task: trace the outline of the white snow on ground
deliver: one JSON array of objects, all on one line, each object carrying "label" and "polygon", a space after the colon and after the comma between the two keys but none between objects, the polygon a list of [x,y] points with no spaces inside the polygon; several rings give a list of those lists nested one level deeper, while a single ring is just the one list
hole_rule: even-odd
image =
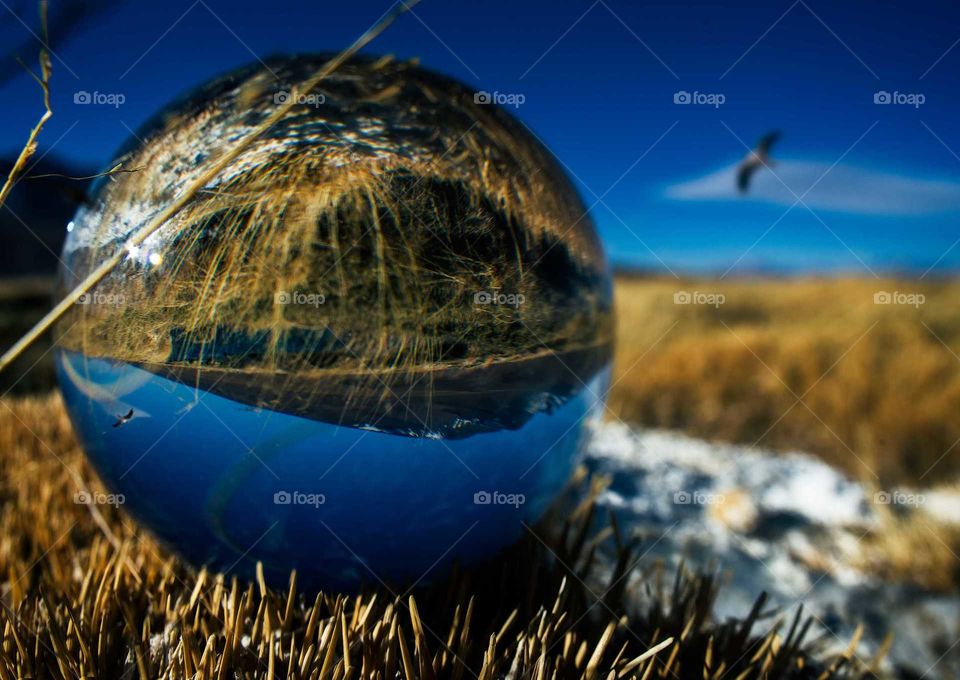
[{"label": "white snow on ground", "polygon": [[645,559],[661,558],[669,564],[708,568],[718,565],[730,579],[717,602],[717,617],[742,616],[762,590],[780,607],[789,612],[802,603],[828,640],[835,636],[836,648],[845,647],[859,622],[866,628],[859,655],[866,660],[891,630],[895,637],[889,660],[892,669],[935,677],[960,676],[960,644],[950,648],[960,637],[960,598],[926,591],[914,585],[883,582],[862,570],[862,540],[880,525],[880,505],[921,498],[916,507],[940,522],[960,523],[960,487],[918,492],[901,488],[880,496],[812,456],[800,453],[775,454],[761,449],[710,443],[672,432],[633,429],[621,424],[595,423],[586,463],[591,469],[611,476],[613,481],[598,501],[616,512],[623,528],[643,538],[640,551],[649,550]]},{"label": "white snow on ground", "polygon": [[950,489],[939,489],[924,492],[925,502],[920,508],[929,514],[935,520],[945,524],[960,524],[960,489],[956,487]]}]

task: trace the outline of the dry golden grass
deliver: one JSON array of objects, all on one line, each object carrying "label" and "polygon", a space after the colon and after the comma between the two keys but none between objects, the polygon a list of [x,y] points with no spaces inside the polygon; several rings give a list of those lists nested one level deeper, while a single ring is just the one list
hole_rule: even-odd
[{"label": "dry golden grass", "polygon": [[956,592],[960,583],[960,528],[938,524],[920,510],[915,510],[908,513],[895,513],[880,505],[882,516],[881,528],[867,536],[862,542],[863,551],[859,566],[869,573],[890,580],[908,581],[945,592]]},{"label": "dry golden grass", "polygon": [[[624,421],[685,431],[701,437],[783,450],[792,449],[811,452],[878,488],[900,484],[920,486],[955,480],[960,472],[960,372],[960,281],[933,281],[916,284],[905,280],[839,279],[684,280],[619,277],[616,288],[618,323],[614,384],[608,405]],[[919,306],[874,304],[877,291],[923,294],[926,300]],[[674,294],[679,291],[723,294],[725,302],[717,307],[701,304],[674,304]]]},{"label": "dry golden grass", "polygon": [[[587,678],[854,678],[875,677],[876,658],[865,663],[854,654],[856,639],[842,653],[829,653],[820,645],[804,642],[810,621],[769,621],[762,596],[744,619],[714,622],[709,615],[719,586],[712,576],[664,578],[663,571],[636,558],[643,546],[621,536],[614,526],[595,536],[590,492],[574,508],[567,523],[547,523],[536,528],[542,539],[530,537],[486,565],[408,594],[383,589],[354,596],[297,593],[295,577],[286,593],[189,569],[157,545],[115,508],[74,504],[74,496],[91,478],[58,396],[0,401],[0,678],[310,678],[314,680],[389,679]],[[611,542],[615,565],[610,576],[597,576],[595,552]],[[637,587],[649,592],[652,606],[639,613],[627,605]]]},{"label": "dry golden grass", "polygon": [[[678,280],[623,276],[616,282],[617,344],[610,411],[627,422],[686,431],[700,437],[780,450],[800,450],[814,454],[861,480],[870,489],[890,489],[900,485],[921,488],[957,481],[960,467],[960,281],[911,282],[905,280],[856,278],[824,279]],[[883,518],[882,528],[864,539],[863,567],[877,575],[947,591],[955,590],[960,582],[960,529],[938,524],[918,509],[902,509],[896,514],[879,505]],[[924,300],[920,306],[874,303],[874,294],[880,292],[922,293]],[[723,304],[675,304],[676,292],[721,294]]]}]

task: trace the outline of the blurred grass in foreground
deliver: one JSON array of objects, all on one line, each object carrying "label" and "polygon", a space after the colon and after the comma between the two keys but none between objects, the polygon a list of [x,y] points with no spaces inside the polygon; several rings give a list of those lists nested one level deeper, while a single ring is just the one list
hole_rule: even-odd
[{"label": "blurred grass in foreground", "polygon": [[[616,281],[617,341],[608,416],[632,424],[681,430],[698,437],[784,451],[797,450],[816,455],[862,481],[870,491],[904,486],[920,488],[957,488],[960,467],[960,280],[918,282],[890,279],[842,278],[699,280],[619,276]],[[882,506],[883,526],[863,540],[865,568],[884,578],[910,581],[944,591],[955,591],[960,580],[960,527],[931,523],[921,511]]]}]

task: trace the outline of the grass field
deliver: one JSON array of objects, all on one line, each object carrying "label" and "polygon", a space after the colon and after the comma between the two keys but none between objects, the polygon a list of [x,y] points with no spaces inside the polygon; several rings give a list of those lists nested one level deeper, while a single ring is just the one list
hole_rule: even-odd
[{"label": "grass field", "polygon": [[[535,527],[519,544],[481,566],[409,591],[404,584],[381,584],[358,595],[299,593],[294,575],[287,592],[271,591],[262,581],[246,583],[186,567],[114,506],[76,503],[77,494],[99,489],[75,439],[58,395],[0,399],[0,678],[308,678],[313,680],[388,679],[600,678],[873,678],[878,659],[858,658],[854,639],[845,651],[834,638],[817,640],[799,615],[785,619],[772,616],[762,598],[739,618],[717,621],[710,615],[720,582],[713,576],[674,575],[642,557],[645,545],[609,526],[595,535],[593,497],[602,487],[579,476],[561,513]],[[612,552],[611,570],[599,567],[598,547]],[[648,605],[640,609],[629,604],[641,590]]]},{"label": "grass field", "polygon": [[[657,605],[644,616],[624,616],[625,594],[618,586],[604,596],[602,608],[580,578],[589,582],[594,542],[574,528],[567,535],[526,541],[494,564],[407,599],[386,593],[349,599],[333,594],[311,603],[258,587],[232,583],[187,569],[114,508],[77,505],[73,495],[97,482],[83,460],[58,396],[29,396],[52,388],[49,345],[40,346],[6,378],[0,403],[0,568],[4,598],[0,671],[11,677],[102,675],[223,677],[231,668],[246,677],[292,676],[338,678],[397,668],[403,677],[495,677],[516,664],[520,675],[542,677],[700,676],[704,668],[733,677],[816,677],[830,667],[847,677],[862,677],[866,666],[849,654],[829,660],[781,632],[765,636],[746,611],[746,622],[712,623],[707,612],[718,585],[708,579],[684,579],[658,596]],[[702,437],[815,453],[877,487],[957,483],[960,394],[960,323],[955,312],[960,283],[932,282],[919,286],[864,279],[696,281],[622,277],[617,280],[618,342],[610,415],[635,424],[681,429]],[[867,541],[877,575],[911,580],[949,592],[956,588],[960,535],[932,535],[891,514],[888,526]],[[41,314],[47,299],[43,284],[0,289],[4,338],[11,338]],[[922,305],[874,304],[877,291],[923,294]],[[643,549],[626,541],[615,579]],[[646,649],[671,637],[682,640],[644,658]],[[678,304],[674,296],[685,291],[693,301],[716,304]],[[652,573],[642,583],[657,583]]]},{"label": "grass field", "polygon": [[616,361],[609,404],[612,415],[631,423],[682,430],[700,437],[782,450],[801,450],[818,455],[879,489],[899,485],[922,486],[957,480],[960,464],[960,281],[931,281],[918,284],[902,280],[855,278],[824,279],[688,280],[619,277],[616,288],[618,323]]},{"label": "grass field", "polygon": [[[682,430],[698,437],[784,451],[798,450],[817,455],[878,491],[904,486],[921,489],[943,486],[956,488],[960,474],[960,280],[917,282],[889,279],[843,278],[692,280],[620,276],[616,282],[617,345],[608,416],[632,424]],[[960,580],[960,528],[916,521],[916,515],[893,508],[884,514],[884,528],[866,540],[872,572],[891,579],[908,580],[945,591],[955,591]]]}]

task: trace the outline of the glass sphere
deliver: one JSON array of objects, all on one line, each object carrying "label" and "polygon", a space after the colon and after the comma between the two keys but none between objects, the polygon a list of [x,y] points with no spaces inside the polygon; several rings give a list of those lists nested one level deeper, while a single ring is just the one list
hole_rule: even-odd
[{"label": "glass sphere", "polygon": [[[292,568],[307,588],[354,589],[365,583],[430,581],[457,563],[489,559],[540,517],[572,474],[587,422],[601,408],[612,348],[611,284],[608,268],[587,210],[551,155],[522,124],[483,94],[410,63],[360,58],[350,60],[308,94],[291,87],[321,68],[328,55],[271,60],[215,79],[158,113],[117,155],[126,172],[101,178],[71,224],[62,257],[61,293],[69,290],[106,258],[127,247],[124,260],[61,319],[56,328],[58,371],[65,402],[83,447],[104,483],[140,522],[191,563],[250,577],[259,560],[269,581],[284,585]],[[292,107],[139,247],[126,246],[129,236],[155,217],[268,116],[293,101]]]}]

